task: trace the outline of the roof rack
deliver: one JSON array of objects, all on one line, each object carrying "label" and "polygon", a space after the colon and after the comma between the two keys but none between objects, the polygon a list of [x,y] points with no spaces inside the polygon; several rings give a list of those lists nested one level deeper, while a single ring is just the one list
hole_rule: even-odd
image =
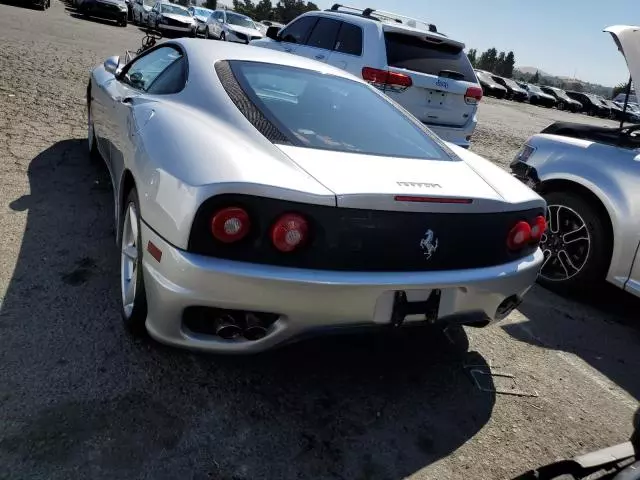
[{"label": "roof rack", "polygon": [[[339,12],[340,9],[351,10],[351,12],[340,12],[345,13],[354,14],[381,21],[389,21],[402,24],[414,28],[425,29],[430,32],[434,33],[438,33],[436,25],[415,18],[381,10],[370,8],[361,9],[353,6],[339,4],[335,4],[328,10],[330,11]],[[420,27],[421,25],[425,27]]]}]

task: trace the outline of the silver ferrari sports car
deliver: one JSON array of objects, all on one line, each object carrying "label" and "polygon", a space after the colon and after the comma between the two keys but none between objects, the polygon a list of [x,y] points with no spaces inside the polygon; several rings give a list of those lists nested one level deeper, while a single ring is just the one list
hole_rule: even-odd
[{"label": "silver ferrari sports car", "polygon": [[373,86],[341,70],[313,60],[260,48],[194,39],[179,39],[160,43],[121,66],[116,56],[91,71],[87,92],[88,142],[91,153],[106,160],[114,186],[117,239],[121,252],[122,314],[126,327],[171,345],[220,353],[248,353],[262,351],[304,336],[350,327],[389,326],[418,323],[437,325],[483,325],[508,315],[535,281],[543,256],[538,246],[545,228],[545,202],[538,194],[498,167],[468,151],[444,142]]},{"label": "silver ferrari sports car", "polygon": [[[538,191],[548,202],[548,230],[541,240],[545,259],[539,275],[539,282],[550,289],[562,292],[583,290],[605,279],[614,285],[640,297],[640,178],[640,125],[630,125],[611,128],[569,123],[555,123],[528,139],[511,164],[513,173]],[[640,26],[612,26],[607,29],[626,59],[632,78],[638,86],[640,79]]]}]

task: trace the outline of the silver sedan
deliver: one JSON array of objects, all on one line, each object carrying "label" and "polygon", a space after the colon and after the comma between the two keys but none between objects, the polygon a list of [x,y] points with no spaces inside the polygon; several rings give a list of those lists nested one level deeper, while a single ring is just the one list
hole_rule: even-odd
[{"label": "silver sedan", "polygon": [[507,173],[469,151],[444,142],[375,88],[343,71],[309,59],[230,43],[216,46],[198,38],[162,42],[121,67],[117,56],[92,70],[87,92],[89,149],[106,161],[114,185],[117,240],[120,247],[122,315],[126,326],[134,332],[148,331],[154,339],[176,346],[223,353],[249,353],[265,350],[308,334],[351,327],[398,326],[405,324],[444,325],[485,325],[510,313],[534,282],[543,257],[538,245],[544,230],[545,204],[541,197]]},{"label": "silver sedan", "polygon": [[[629,125],[616,128],[558,122],[547,127],[539,134],[530,137],[512,162],[511,167],[514,174],[539,192],[547,200],[549,231],[541,238],[545,260],[540,272],[539,281],[546,287],[561,292],[575,292],[598,288],[603,280],[640,297],[640,188],[640,125]],[[606,29],[613,37],[618,47],[625,56],[634,81],[640,80],[640,27],[614,26]]]}]

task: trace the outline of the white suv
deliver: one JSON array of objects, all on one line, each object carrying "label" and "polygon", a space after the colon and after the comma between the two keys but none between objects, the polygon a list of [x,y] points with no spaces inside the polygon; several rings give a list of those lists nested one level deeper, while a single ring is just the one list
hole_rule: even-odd
[{"label": "white suv", "polygon": [[252,41],[251,45],[274,49],[310,58],[336,66],[370,82],[414,115],[443,139],[467,148],[477,122],[476,114],[482,91],[471,65],[464,51],[464,44],[453,40],[436,31],[436,27],[412,18],[371,9],[360,10],[335,4],[330,10],[309,12],[299,16],[281,30],[270,28],[267,33],[268,38]]}]

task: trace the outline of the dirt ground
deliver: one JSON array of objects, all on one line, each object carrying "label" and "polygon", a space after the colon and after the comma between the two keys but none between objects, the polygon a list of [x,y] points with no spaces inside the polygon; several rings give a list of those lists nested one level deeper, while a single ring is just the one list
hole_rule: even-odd
[{"label": "dirt ground", "polygon": [[[493,327],[468,330],[469,346],[411,332],[311,340],[256,358],[221,358],[166,348],[150,341],[134,341],[121,329],[118,306],[118,256],[113,238],[111,190],[105,168],[88,161],[86,142],[85,90],[89,70],[110,55],[139,47],[143,34],[131,24],[126,28],[80,18],[59,0],[45,12],[0,3],[0,479],[383,479],[508,478],[540,464],[627,440],[640,397],[638,301],[604,285],[599,299],[567,300],[535,286],[518,312]],[[507,165],[523,141],[555,119],[602,121],[527,105],[483,99],[473,149],[502,165]],[[495,378],[476,372],[482,390],[474,383],[471,370],[489,371],[513,373],[515,379]],[[520,391],[538,396],[514,396],[487,390]]]}]

